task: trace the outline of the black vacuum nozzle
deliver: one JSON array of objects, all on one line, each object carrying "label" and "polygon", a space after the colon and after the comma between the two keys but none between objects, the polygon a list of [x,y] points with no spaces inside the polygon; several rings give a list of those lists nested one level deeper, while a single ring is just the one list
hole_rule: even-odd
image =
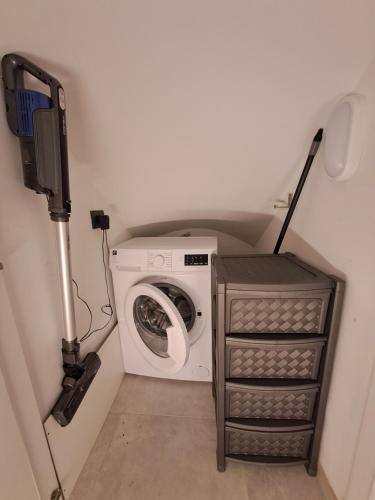
[{"label": "black vacuum nozzle", "polygon": [[74,416],[100,367],[101,363],[99,356],[91,351],[79,365],[81,371],[80,376],[78,379],[66,376],[63,382],[63,389],[58,400],[53,408],[52,413],[57,422],[62,426],[68,425]]}]

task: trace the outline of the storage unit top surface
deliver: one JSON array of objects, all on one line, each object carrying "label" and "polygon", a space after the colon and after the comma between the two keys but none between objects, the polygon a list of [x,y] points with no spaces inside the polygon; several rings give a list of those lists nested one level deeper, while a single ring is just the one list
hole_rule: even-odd
[{"label": "storage unit top surface", "polygon": [[312,267],[291,254],[271,255],[224,256],[217,256],[214,260],[217,275],[218,291],[231,290],[282,291],[308,290],[329,289],[334,287],[334,279],[329,277],[320,271]]}]

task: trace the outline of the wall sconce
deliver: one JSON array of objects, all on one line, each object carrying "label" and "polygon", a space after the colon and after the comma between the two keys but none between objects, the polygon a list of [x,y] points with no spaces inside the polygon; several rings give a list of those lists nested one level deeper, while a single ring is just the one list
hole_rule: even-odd
[{"label": "wall sconce", "polygon": [[324,154],[324,163],[327,174],[332,178],[339,181],[343,181],[348,179],[353,176],[359,165],[362,151],[363,141],[365,130],[365,104],[366,100],[364,96],[359,94],[349,94],[339,101],[334,108],[329,118],[325,133]]}]

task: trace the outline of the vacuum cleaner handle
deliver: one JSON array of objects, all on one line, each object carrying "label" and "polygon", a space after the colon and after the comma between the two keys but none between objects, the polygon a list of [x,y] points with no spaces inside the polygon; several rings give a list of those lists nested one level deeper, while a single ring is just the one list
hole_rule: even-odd
[{"label": "vacuum cleaner handle", "polygon": [[51,96],[51,100],[55,108],[59,108],[59,88],[62,88],[61,83],[52,76],[25,58],[17,54],[6,54],[2,60],[2,73],[5,87],[6,103],[14,107],[14,112],[8,112],[7,117],[9,126],[15,135],[20,135],[17,126],[17,116],[15,106],[15,91],[18,89],[24,89],[24,81],[23,74],[26,72],[32,75],[50,88]]},{"label": "vacuum cleaner handle", "polygon": [[[39,193],[46,194],[48,199],[48,208],[52,221],[68,221],[71,209],[70,200],[68,164],[64,89],[58,80],[22,56],[12,53],[4,56],[2,60],[2,68],[8,125],[13,133],[20,139],[25,186]],[[51,97],[35,92],[25,90],[24,76],[25,71],[49,87]],[[32,121],[32,130],[29,134],[20,125],[24,124],[26,119]],[[34,101],[41,96],[48,101],[48,105],[38,106]]]}]

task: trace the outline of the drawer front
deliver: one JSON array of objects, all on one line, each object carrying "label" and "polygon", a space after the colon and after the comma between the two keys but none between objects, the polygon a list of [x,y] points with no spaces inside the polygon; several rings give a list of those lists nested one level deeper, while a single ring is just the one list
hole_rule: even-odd
[{"label": "drawer front", "polygon": [[226,407],[225,405],[226,418],[250,418],[312,420],[312,416],[317,392],[318,392],[318,385],[301,388],[288,388],[288,389],[277,387],[263,389],[259,387],[249,386],[227,383],[226,386]]},{"label": "drawer front", "polygon": [[303,458],[307,457],[310,442],[313,431],[308,430],[289,432],[260,432],[236,429],[227,426],[225,432],[225,454],[234,454],[260,456],[294,457]]},{"label": "drawer front", "polygon": [[269,293],[264,293],[260,296],[254,292],[228,293],[227,298],[227,320],[226,331],[230,333],[305,333],[323,334],[330,293],[329,291],[315,291],[310,293],[297,292]]},{"label": "drawer front", "polygon": [[324,342],[283,343],[241,342],[226,341],[226,378],[276,378],[309,379],[314,380],[317,378],[321,353]]}]

